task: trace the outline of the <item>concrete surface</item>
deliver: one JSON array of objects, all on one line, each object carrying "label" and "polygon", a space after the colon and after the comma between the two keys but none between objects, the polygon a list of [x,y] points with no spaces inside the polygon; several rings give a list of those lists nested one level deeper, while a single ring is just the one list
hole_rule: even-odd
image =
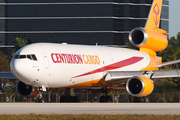
[{"label": "concrete surface", "polygon": [[158,115],[173,114],[180,115],[180,103],[0,103],[0,114],[31,114],[29,113],[38,114],[151,114]]}]

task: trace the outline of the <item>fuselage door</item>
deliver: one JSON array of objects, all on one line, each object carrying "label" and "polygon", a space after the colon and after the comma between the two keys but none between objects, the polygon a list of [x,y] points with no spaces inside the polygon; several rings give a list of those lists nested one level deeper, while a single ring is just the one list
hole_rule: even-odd
[{"label": "fuselage door", "polygon": [[46,54],[47,53],[43,53],[43,57],[45,64],[45,68],[49,68],[49,63],[48,58]]}]

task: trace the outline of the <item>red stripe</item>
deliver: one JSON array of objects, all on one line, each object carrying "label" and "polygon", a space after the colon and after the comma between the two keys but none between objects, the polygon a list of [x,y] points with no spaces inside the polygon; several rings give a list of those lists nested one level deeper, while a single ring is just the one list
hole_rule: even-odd
[{"label": "red stripe", "polygon": [[74,77],[72,78],[75,78],[83,76],[92,74],[102,72],[109,70],[111,70],[123,67],[130,65],[131,65],[140,61],[144,58],[142,57],[131,57],[131,58],[123,60],[124,61],[119,61],[119,62],[108,65],[98,69],[85,73]]}]

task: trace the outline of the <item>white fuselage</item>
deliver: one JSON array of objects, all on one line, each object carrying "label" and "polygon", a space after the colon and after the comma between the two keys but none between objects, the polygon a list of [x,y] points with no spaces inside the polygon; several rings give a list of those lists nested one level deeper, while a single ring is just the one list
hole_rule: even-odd
[{"label": "white fuselage", "polygon": [[[82,83],[99,79],[102,79],[105,71],[138,71],[143,69],[149,65],[150,59],[149,55],[143,52],[123,48],[103,47],[97,46],[75,45],[62,44],[44,43],[34,43],[36,44],[31,44],[24,47],[17,51],[13,58],[11,62],[11,70],[14,75],[19,79],[25,83],[37,87],[41,87],[42,85],[46,87],[52,88],[59,87],[64,87]],[[32,54],[36,56],[37,60],[27,58],[27,55],[32,57]]]}]

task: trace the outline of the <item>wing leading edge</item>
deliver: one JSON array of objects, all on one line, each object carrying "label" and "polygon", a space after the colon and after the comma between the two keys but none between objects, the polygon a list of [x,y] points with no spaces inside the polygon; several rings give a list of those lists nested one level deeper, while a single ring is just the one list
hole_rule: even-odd
[{"label": "wing leading edge", "polygon": [[163,70],[147,71],[108,71],[104,73],[105,75],[105,81],[110,83],[118,85],[126,83],[126,82],[128,79],[133,77],[134,76],[144,76],[150,78],[155,81],[156,80],[160,78],[176,77],[180,77],[180,70],[178,69],[176,70]]}]

